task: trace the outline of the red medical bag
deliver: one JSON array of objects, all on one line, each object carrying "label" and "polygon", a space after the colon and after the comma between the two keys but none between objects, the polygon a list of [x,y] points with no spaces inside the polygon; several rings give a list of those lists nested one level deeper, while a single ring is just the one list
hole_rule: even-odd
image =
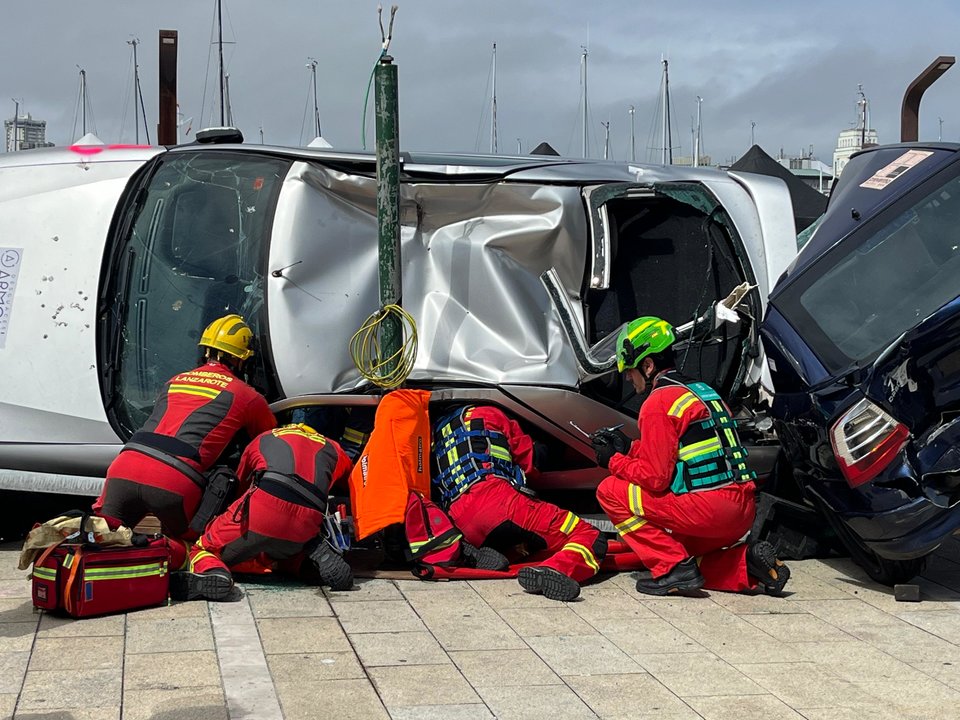
[{"label": "red medical bag", "polygon": [[47,610],[61,610],[76,618],[100,615],[165,604],[168,600],[170,555],[165,539],[160,539],[145,547],[100,547],[89,544],[62,544],[53,546],[37,558],[32,574],[32,596],[34,606]]},{"label": "red medical bag", "polygon": [[412,490],[409,492],[405,515],[405,533],[409,549],[406,553],[408,559],[417,567],[444,566],[455,566],[461,563],[462,551],[462,535],[452,522],[447,514],[427,496]]}]

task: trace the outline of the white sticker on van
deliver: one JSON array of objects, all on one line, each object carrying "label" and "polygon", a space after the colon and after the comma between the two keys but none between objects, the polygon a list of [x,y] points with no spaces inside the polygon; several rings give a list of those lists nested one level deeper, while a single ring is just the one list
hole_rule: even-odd
[{"label": "white sticker on van", "polygon": [[931,151],[909,150],[894,161],[879,170],[867,180],[860,184],[860,187],[879,190],[883,189],[896,179],[928,157],[935,154]]},{"label": "white sticker on van", "polygon": [[12,248],[0,247],[0,349],[4,349],[8,332],[17,280],[22,259],[22,248]]}]

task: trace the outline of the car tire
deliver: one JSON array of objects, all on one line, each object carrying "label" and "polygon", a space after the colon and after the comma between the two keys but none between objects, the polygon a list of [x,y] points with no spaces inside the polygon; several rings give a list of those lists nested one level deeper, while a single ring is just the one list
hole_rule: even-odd
[{"label": "car tire", "polygon": [[863,543],[859,536],[850,529],[845,522],[830,510],[817,503],[820,511],[853,559],[872,579],[879,583],[890,586],[908,582],[922,572],[925,567],[928,556],[904,560],[894,560],[881,557]]}]

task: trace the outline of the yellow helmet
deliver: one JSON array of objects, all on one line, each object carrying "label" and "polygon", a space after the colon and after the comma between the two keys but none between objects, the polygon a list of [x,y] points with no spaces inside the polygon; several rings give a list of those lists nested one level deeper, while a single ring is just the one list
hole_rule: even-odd
[{"label": "yellow helmet", "polygon": [[253,355],[253,351],[250,347],[253,337],[252,332],[241,316],[234,314],[230,314],[217,319],[210,323],[203,332],[198,345],[206,347],[226,353],[242,361],[247,359]]},{"label": "yellow helmet", "polygon": [[290,423],[284,427],[292,429],[297,429],[304,433],[311,435],[319,435],[318,431],[312,427],[304,423]]}]

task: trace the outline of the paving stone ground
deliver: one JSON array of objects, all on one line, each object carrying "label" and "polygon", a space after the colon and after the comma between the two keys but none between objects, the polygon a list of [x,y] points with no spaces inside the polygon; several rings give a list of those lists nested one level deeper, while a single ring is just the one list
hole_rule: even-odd
[{"label": "paving stone ground", "polygon": [[612,576],[585,587],[580,600],[564,604],[525,594],[514,581],[424,583],[416,580],[359,580],[354,591],[333,593],[292,585],[243,585],[244,600],[230,604],[183,603],[111,617],[76,621],[33,612],[25,573],[16,569],[17,547],[0,545],[0,719],[122,720],[259,720],[356,719],[591,718],[745,720],[951,719],[960,717],[960,540],[952,537],[932,560],[920,583],[922,602],[901,603],[846,559],[793,562],[787,598],[710,593],[701,598],[658,599],[637,595],[629,575]]}]

